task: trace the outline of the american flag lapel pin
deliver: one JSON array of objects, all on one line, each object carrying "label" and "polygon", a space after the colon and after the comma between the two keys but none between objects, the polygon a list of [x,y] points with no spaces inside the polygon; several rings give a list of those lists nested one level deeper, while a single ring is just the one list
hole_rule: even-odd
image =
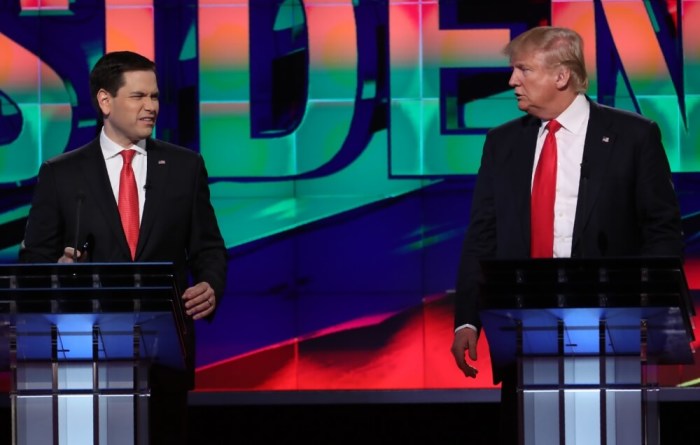
[{"label": "american flag lapel pin", "polygon": [[609,138],[608,136],[604,136],[602,139],[602,142],[607,143],[608,143],[610,139]]},{"label": "american flag lapel pin", "polygon": [[158,165],[165,165],[166,163],[166,161],[161,159],[161,160],[158,161]]}]

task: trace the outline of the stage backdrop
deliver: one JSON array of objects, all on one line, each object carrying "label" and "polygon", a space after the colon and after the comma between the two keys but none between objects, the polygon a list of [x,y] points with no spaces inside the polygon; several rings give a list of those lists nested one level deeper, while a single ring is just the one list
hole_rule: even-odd
[{"label": "stage backdrop", "polygon": [[[642,113],[659,122],[681,202],[687,240],[687,269],[692,288],[700,288],[697,245],[700,169],[700,0],[518,1],[502,7],[486,1],[366,0],[7,0],[0,2],[0,252],[2,262],[15,262],[38,170],[44,160],[84,144],[94,136],[96,122],[88,91],[88,71],[105,51],[132,49],[156,60],[162,99],[156,136],[203,153],[210,176],[213,202],[230,255],[229,285],[213,324],[198,324],[197,388],[203,390],[413,389],[491,387],[487,346],[482,337],[478,380],[467,380],[458,373],[449,352],[452,335],[452,302],[447,292],[453,285],[476,173],[486,130],[520,114],[508,85],[508,62],[500,51],[509,40],[532,26],[549,24],[572,27],[586,40],[585,58],[591,77],[590,96],[603,103]],[[698,367],[672,367],[662,373],[665,385],[692,384],[700,375]]]}]

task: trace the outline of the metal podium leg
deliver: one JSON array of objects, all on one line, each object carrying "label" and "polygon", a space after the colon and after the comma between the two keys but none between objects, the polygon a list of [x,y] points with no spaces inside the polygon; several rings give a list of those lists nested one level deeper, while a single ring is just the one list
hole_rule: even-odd
[{"label": "metal podium leg", "polygon": [[18,380],[17,373],[17,341],[16,326],[12,323],[9,327],[8,337],[9,345],[9,356],[10,370],[11,386],[10,390],[11,408],[11,423],[12,427],[11,440],[13,445],[18,444],[17,431],[18,427],[17,414],[17,384]]},{"label": "metal podium leg", "polygon": [[643,376],[644,378],[642,396],[643,418],[643,427],[646,434],[646,445],[656,445],[660,444],[659,400],[658,399],[659,392],[657,370],[656,365],[648,363],[644,367],[644,371]]},{"label": "metal podium leg", "polygon": [[516,327],[518,358],[518,380],[519,410],[521,414],[520,441],[521,445],[553,444],[564,444],[564,424],[565,420],[563,408],[564,394],[558,382],[562,379],[563,365],[558,356],[542,357],[528,357],[523,354],[526,334],[521,323],[517,323]]},{"label": "metal podium leg", "polygon": [[[138,402],[140,395],[139,387],[135,379],[134,367],[137,362],[132,356],[131,360],[114,361],[104,360],[99,361],[98,379],[99,391],[99,424],[100,444],[145,444],[148,442],[142,439],[140,430],[141,426],[137,420]],[[140,333],[138,329],[131,332],[122,332],[119,336],[129,336],[133,349],[140,350]]]},{"label": "metal podium leg", "polygon": [[[10,352],[11,356],[11,402],[13,433],[12,431],[13,444],[19,445],[46,444],[55,444],[54,432],[56,424],[53,411],[53,374],[51,365],[44,362],[25,362],[18,352],[20,348],[20,339],[13,325],[11,332]],[[47,358],[51,352],[51,337],[49,333],[42,338],[42,344],[46,346]]]},{"label": "metal podium leg", "polygon": [[[94,420],[95,416],[94,405],[93,349],[94,325],[88,328],[77,330],[70,326],[63,326],[64,332],[56,331],[51,338],[55,336],[57,352],[56,358],[52,363],[52,371],[54,375],[53,406],[53,414],[56,421],[54,431],[54,444],[94,443],[95,433]],[[77,349],[81,351],[81,359],[72,359],[77,353]]]},{"label": "metal podium leg", "polygon": [[149,396],[147,388],[148,372],[143,366],[141,354],[141,343],[142,335],[141,326],[137,324],[133,330],[133,411],[134,415],[133,418],[135,443],[140,444],[148,444],[149,438],[148,420]]},{"label": "metal podium leg", "polygon": [[59,411],[58,388],[58,331],[56,326],[52,324],[51,327],[51,381],[51,404],[53,439],[53,445],[59,445]]},{"label": "metal podium leg", "polygon": [[99,369],[98,365],[99,361],[99,335],[100,331],[98,326],[93,326],[92,331],[92,406],[93,414],[92,418],[93,422],[93,445],[100,445],[100,396],[99,379],[98,375]]}]

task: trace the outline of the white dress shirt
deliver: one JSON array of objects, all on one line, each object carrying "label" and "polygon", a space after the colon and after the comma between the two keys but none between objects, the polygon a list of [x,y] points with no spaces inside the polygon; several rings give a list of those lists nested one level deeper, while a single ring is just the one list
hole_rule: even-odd
[{"label": "white dress shirt", "polygon": [[[571,257],[573,228],[576,210],[584,146],[590,112],[590,106],[584,94],[579,94],[566,110],[555,119],[563,126],[555,134],[557,145],[557,176],[554,211],[554,237],[553,256],[557,258]],[[533,181],[535,171],[547,132],[544,127],[550,121],[543,121],[538,136],[532,175]]]},{"label": "white dress shirt", "polygon": [[139,205],[139,218],[141,222],[146,196],[147,161],[146,140],[141,140],[135,145],[125,149],[107,137],[103,126],[100,136],[100,144],[101,148],[115,200],[118,204],[119,187],[121,170],[123,165],[123,159],[121,155],[121,151],[131,149],[137,152],[132,161],[132,166],[137,186]]}]

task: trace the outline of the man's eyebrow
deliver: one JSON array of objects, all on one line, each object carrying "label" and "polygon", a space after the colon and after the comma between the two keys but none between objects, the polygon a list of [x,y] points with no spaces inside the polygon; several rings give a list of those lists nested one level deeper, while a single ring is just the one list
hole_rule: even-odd
[{"label": "man's eyebrow", "polygon": [[142,91],[132,91],[130,94],[130,95],[135,96],[159,96],[159,91],[149,93]]}]

